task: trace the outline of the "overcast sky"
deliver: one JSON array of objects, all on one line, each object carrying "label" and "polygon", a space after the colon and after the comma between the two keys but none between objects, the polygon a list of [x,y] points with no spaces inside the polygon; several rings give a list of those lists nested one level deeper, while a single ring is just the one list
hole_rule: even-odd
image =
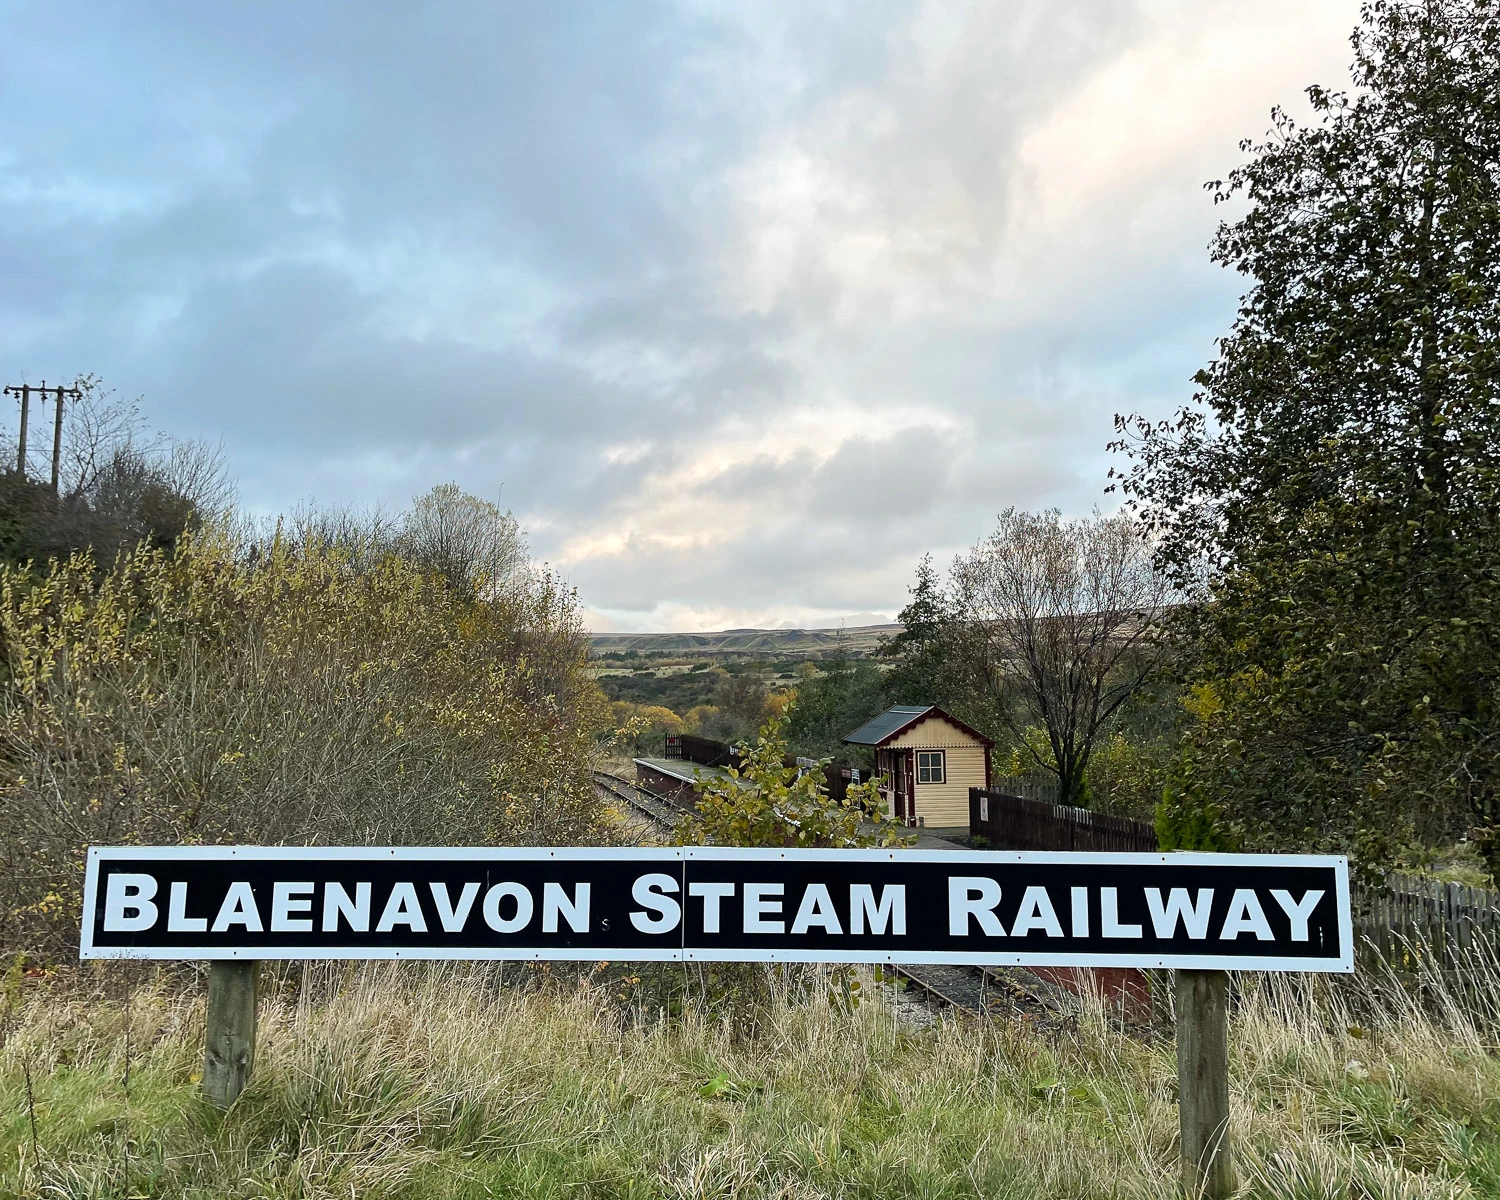
[{"label": "overcast sky", "polygon": [[1114,412],[1168,413],[1228,326],[1242,282],[1206,260],[1216,213],[1201,186],[1238,162],[1237,140],[1264,132],[1273,103],[1296,109],[1306,83],[1346,81],[1354,0],[993,0],[989,3],[528,4],[335,0],[143,3],[0,0],[0,371],[6,383],[96,372],[172,434],[224,441],[246,506],[270,514],[305,502],[395,506],[448,479],[516,510],[537,552],[577,584],[598,629],[680,630],[829,624],[860,613],[895,614],[923,551],[945,563],[1010,505],[1085,513],[1103,497]]}]

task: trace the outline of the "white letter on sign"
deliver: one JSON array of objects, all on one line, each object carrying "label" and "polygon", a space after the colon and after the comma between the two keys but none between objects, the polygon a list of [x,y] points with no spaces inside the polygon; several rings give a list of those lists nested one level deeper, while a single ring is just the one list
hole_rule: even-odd
[{"label": "white letter on sign", "polygon": [[547,881],[544,885],[542,927],[544,933],[558,933],[560,918],[565,919],[572,930],[579,933],[588,933],[591,885],[588,881],[576,883],[573,899],[569,898],[562,884]]},{"label": "white letter on sign", "polygon": [[1035,929],[1043,930],[1050,937],[1064,937],[1063,931],[1047,891],[1044,886],[1028,886],[1024,894],[1017,917],[1011,931],[1011,936],[1021,936]]},{"label": "white letter on sign", "polygon": [[[278,882],[273,883],[271,926],[272,932],[288,932],[311,931],[313,927],[311,918],[291,917],[292,912],[310,912],[312,907],[311,895],[315,889],[312,882]],[[307,896],[309,899],[297,899],[298,896]]]},{"label": "white letter on sign", "polygon": [[[517,882],[504,882],[495,885],[487,891],[483,904],[483,916],[490,928],[499,933],[514,933],[523,929],[533,916],[534,902],[528,889]],[[500,901],[507,897],[514,898],[516,906],[515,914],[510,919],[501,919],[499,911]]]},{"label": "white letter on sign", "polygon": [[106,932],[137,932],[152,928],[159,912],[152,900],[159,888],[155,878],[148,874],[116,873],[108,876],[103,927]]},{"label": "white letter on sign", "polygon": [[1101,936],[1112,938],[1142,938],[1142,928],[1141,924],[1121,924],[1118,915],[1118,888],[1104,886],[1101,890]]},{"label": "white letter on sign", "polygon": [[1180,919],[1188,936],[1193,939],[1206,939],[1214,888],[1199,889],[1196,899],[1189,905],[1187,888],[1172,888],[1164,905],[1160,888],[1146,888],[1145,894],[1155,933],[1158,938],[1169,939],[1174,936],[1176,925]]},{"label": "white letter on sign", "polygon": [[689,896],[703,898],[704,905],[703,922],[703,933],[720,933],[720,908],[722,899],[734,895],[735,884],[726,882],[694,882],[689,885]]},{"label": "white letter on sign", "polygon": [[242,881],[231,883],[224,900],[212,926],[212,932],[224,932],[233,924],[243,925],[247,932],[263,933],[263,926],[250,884]]},{"label": "white letter on sign", "polygon": [[808,886],[800,904],[791,929],[792,935],[805,934],[813,925],[833,934],[842,934],[842,927],[826,884],[815,883]]},{"label": "white letter on sign", "polygon": [[1089,921],[1088,888],[1079,886],[1075,886],[1070,889],[1071,897],[1071,918],[1072,936],[1076,938],[1089,937]]},{"label": "white letter on sign", "polygon": [[404,925],[416,933],[427,933],[427,925],[414,885],[410,882],[398,882],[393,885],[392,891],[376,926],[376,933],[391,932],[396,924]]},{"label": "white letter on sign", "polygon": [[986,936],[1003,937],[1005,932],[999,919],[993,911],[1001,900],[1001,889],[998,881],[988,877],[949,877],[949,923],[951,936],[968,936],[970,918],[977,920],[982,931]]},{"label": "white letter on sign", "polygon": [[1258,940],[1267,941],[1274,940],[1274,936],[1253,889],[1237,889],[1233,896],[1219,940],[1235,940],[1243,933],[1253,933]]},{"label": "white letter on sign", "polygon": [[681,905],[665,893],[675,893],[679,891],[679,884],[673,876],[663,873],[653,873],[638,877],[632,888],[632,899],[656,916],[649,916],[643,911],[632,911],[630,918],[633,926],[639,931],[649,933],[665,933],[677,927],[681,919]]},{"label": "white letter on sign", "polygon": [[168,932],[203,932],[207,930],[207,918],[195,918],[188,918],[185,912],[187,888],[187,883],[183,881],[174,881],[171,886],[168,926]]},{"label": "white letter on sign", "polygon": [[369,932],[372,886],[370,882],[358,882],[355,886],[355,899],[351,899],[341,883],[331,881],[325,885],[322,924],[322,932],[337,932],[340,918],[344,918],[352,932]]},{"label": "white letter on sign", "polygon": [[744,891],[745,897],[743,931],[747,933],[785,933],[785,920],[767,920],[767,915],[782,912],[782,901],[770,900],[765,897],[780,896],[784,893],[784,885],[767,883],[746,883]]},{"label": "white letter on sign", "polygon": [[456,905],[452,902],[446,881],[430,881],[429,886],[444,931],[450,933],[462,932],[481,886],[478,881],[468,881],[463,885]]},{"label": "white letter on sign", "polygon": [[1324,894],[1323,890],[1311,890],[1305,893],[1300,903],[1294,902],[1289,891],[1277,889],[1270,892],[1290,919],[1292,941],[1308,941],[1308,923],[1311,914]]},{"label": "white letter on sign", "polygon": [[906,935],[906,900],[905,884],[882,886],[878,906],[875,900],[873,885],[853,883],[850,888],[851,933],[857,935],[865,934],[867,919],[871,935],[884,935],[889,924],[892,935]]}]

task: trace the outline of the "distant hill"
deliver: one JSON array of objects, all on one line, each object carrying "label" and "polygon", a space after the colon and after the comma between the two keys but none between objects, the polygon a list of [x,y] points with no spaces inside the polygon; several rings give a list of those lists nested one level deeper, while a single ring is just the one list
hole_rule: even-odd
[{"label": "distant hill", "polygon": [[652,634],[604,633],[590,635],[594,655],[623,651],[716,654],[758,654],[783,656],[832,650],[841,643],[846,650],[872,653],[885,640],[901,631],[901,624],[892,623],[842,629],[734,629],[717,632]]}]

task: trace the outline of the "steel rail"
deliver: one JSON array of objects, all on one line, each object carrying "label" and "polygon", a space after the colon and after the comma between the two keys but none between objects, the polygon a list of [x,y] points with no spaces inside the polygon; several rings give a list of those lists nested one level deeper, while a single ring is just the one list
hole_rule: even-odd
[{"label": "steel rail", "polygon": [[653,794],[633,782],[607,772],[596,770],[592,772],[594,784],[616,798],[623,801],[663,827],[674,828],[683,812],[664,798]]}]

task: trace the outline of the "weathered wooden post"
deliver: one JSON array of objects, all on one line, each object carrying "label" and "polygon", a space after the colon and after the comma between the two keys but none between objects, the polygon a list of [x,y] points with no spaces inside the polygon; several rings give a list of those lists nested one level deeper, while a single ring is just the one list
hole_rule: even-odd
[{"label": "weathered wooden post", "polygon": [[1176,1044],[1178,1069],[1182,1183],[1185,1194],[1195,1200],[1226,1200],[1235,1191],[1228,1134],[1229,1109],[1227,1028],[1228,977],[1225,971],[1180,969],[1176,973]]},{"label": "weathered wooden post", "polygon": [[258,978],[258,963],[251,961],[213,960],[209,971],[205,1058],[202,1085],[205,1099],[219,1107],[228,1107],[243,1092],[253,1068],[255,1051]]}]

